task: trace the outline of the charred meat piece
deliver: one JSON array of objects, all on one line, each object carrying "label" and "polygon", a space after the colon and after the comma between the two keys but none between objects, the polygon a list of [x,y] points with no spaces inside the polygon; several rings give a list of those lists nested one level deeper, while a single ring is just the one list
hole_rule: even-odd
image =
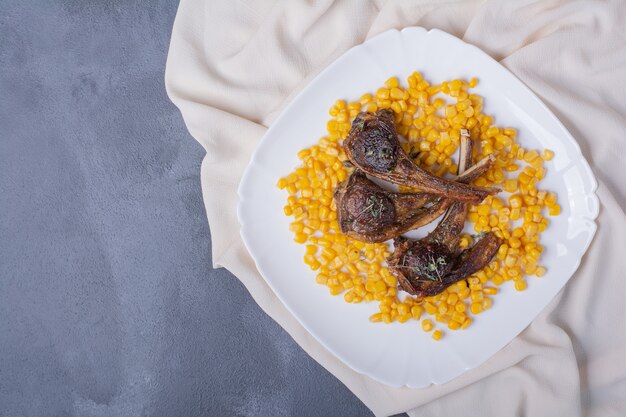
[{"label": "charred meat piece", "polygon": [[442,178],[432,174],[416,165],[408,156],[400,145],[395,128],[392,112],[386,108],[375,113],[360,113],[354,120],[350,131],[343,144],[346,153],[351,163],[373,177],[379,178],[396,184],[408,186],[419,190],[448,198],[453,200],[479,204],[486,196],[496,193],[497,189],[490,189],[473,186]]},{"label": "charred meat piece", "polygon": [[468,277],[488,265],[502,243],[493,233],[488,233],[483,237],[471,248],[459,254],[454,251],[449,251],[447,246],[425,239],[416,241],[402,237],[396,238],[394,252],[387,261],[390,269],[397,278],[401,289],[420,298],[436,295],[442,292],[451,285]]},{"label": "charred meat piece", "polygon": [[[433,221],[442,214],[454,202],[428,193],[402,193],[387,191],[366,177],[362,171],[357,169],[349,178],[337,187],[334,196],[337,206],[338,220],[342,233],[361,241],[372,243],[388,240]],[[457,181],[467,183],[477,178],[489,168],[494,159],[485,159],[483,163],[475,167],[458,177]]]},{"label": "charred meat piece", "polygon": [[[466,203],[454,201],[437,227],[427,236],[420,240],[412,240],[402,237],[395,239],[394,244],[394,252],[387,260],[390,271],[397,277],[401,288],[406,291],[421,298],[438,294],[454,283],[463,279],[485,267],[491,261],[501,244],[501,240],[492,233],[486,233],[470,250],[460,251],[458,244],[459,237],[464,227],[467,209]],[[468,131],[463,131],[461,141],[461,154],[459,168],[460,173],[471,164],[471,142]]]},{"label": "charred meat piece", "polygon": [[363,172],[357,169],[352,175],[337,188],[334,195],[337,206],[338,221],[342,232],[347,235],[356,239],[367,242],[381,242],[395,237],[408,230],[423,211],[428,203],[432,201],[433,195],[425,193],[400,193],[387,191],[367,178]]}]

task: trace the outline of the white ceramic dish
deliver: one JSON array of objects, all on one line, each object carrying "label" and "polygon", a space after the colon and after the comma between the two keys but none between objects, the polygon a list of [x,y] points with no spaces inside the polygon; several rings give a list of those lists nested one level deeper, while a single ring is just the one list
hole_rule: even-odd
[{"label": "white ceramic dish", "polygon": [[[548,108],[521,82],[506,69],[479,49],[441,31],[412,27],[383,33],[348,51],[326,69],[297,96],[268,131],[256,151],[240,183],[238,212],[242,237],[260,272],[283,303],[317,340],[353,369],[386,384],[394,386],[424,387],[432,383],[441,384],[484,362],[518,335],[554,297],[576,270],[595,232],[599,205],[595,193],[596,181],[576,142]],[[297,151],[314,144],[324,135],[328,108],[337,99],[353,100],[381,85],[390,76],[405,78],[415,70],[420,71],[428,81],[438,83],[445,79],[479,77],[479,86],[473,90],[485,98],[485,112],[495,116],[496,125],[517,127],[521,145],[534,149],[548,148],[555,151],[555,159],[547,164],[548,174],[540,184],[542,188],[557,191],[563,214],[551,218],[551,225],[542,236],[542,243],[547,247],[541,261],[549,270],[543,278],[530,277],[528,289],[521,293],[515,291],[510,283],[503,284],[492,309],[478,316],[467,331],[448,332],[442,341],[435,342],[419,328],[419,322],[386,325],[369,323],[368,317],[378,310],[375,303],[348,304],[340,297],[330,297],[327,287],[315,284],[315,274],[302,262],[304,247],[293,242],[293,234],[288,229],[289,220],[282,211],[287,195],[275,187],[277,180],[298,166]]]}]

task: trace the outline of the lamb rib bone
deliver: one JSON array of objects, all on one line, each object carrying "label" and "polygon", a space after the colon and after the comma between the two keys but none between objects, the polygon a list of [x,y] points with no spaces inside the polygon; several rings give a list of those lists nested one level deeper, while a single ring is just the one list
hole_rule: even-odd
[{"label": "lamb rib bone", "polygon": [[[394,242],[394,251],[387,261],[389,269],[398,279],[400,287],[404,290],[420,298],[438,294],[454,283],[466,278],[486,266],[491,260],[501,245],[501,240],[491,232],[483,235],[471,249],[464,251],[459,251],[458,240],[465,223],[467,204],[463,202],[454,202],[436,228],[424,238],[419,240],[413,240],[402,237],[396,238]],[[461,174],[471,163],[472,148],[469,133],[463,129],[461,139],[461,154],[459,168]]]},{"label": "lamb rib bone", "polygon": [[[349,178],[339,185],[335,191],[334,196],[337,208],[338,220],[342,233],[358,240],[370,243],[381,242],[394,238],[402,234],[431,222],[441,215],[453,202],[445,198],[422,192],[410,193],[400,193],[386,190],[367,178],[361,170],[356,169]],[[467,183],[479,177],[490,167],[495,158],[486,158],[455,179],[460,182]]]},{"label": "lamb rib bone", "polygon": [[353,122],[351,129],[343,144],[346,154],[351,163],[369,175],[394,183],[455,200],[478,204],[488,195],[494,194],[499,190],[492,188],[482,188],[442,178],[432,174],[415,164],[404,151],[400,145],[395,128],[392,112],[386,108],[375,113],[359,113]]}]

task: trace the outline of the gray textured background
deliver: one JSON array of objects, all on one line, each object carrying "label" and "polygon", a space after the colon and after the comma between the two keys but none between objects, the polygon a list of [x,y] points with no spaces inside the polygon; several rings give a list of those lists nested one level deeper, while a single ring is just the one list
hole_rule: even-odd
[{"label": "gray textured background", "polygon": [[367,416],[371,413],[336,379],[308,357],[287,334],[258,308],[242,285],[226,270],[211,270],[210,237],[200,193],[199,166],[204,151],[187,133],[180,115],[165,95],[163,74],[171,29],[178,1],[117,1],[0,0],[0,417],[37,416],[313,416]]}]

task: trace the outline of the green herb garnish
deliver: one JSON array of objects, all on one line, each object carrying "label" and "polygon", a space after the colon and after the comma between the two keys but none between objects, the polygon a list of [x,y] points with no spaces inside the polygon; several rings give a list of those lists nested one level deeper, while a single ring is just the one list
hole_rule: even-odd
[{"label": "green herb garnish", "polygon": [[384,202],[382,198],[372,194],[366,200],[366,204],[364,208],[357,214],[357,217],[365,212],[369,212],[371,216],[377,219],[381,217],[383,212],[385,211],[385,207]]}]

